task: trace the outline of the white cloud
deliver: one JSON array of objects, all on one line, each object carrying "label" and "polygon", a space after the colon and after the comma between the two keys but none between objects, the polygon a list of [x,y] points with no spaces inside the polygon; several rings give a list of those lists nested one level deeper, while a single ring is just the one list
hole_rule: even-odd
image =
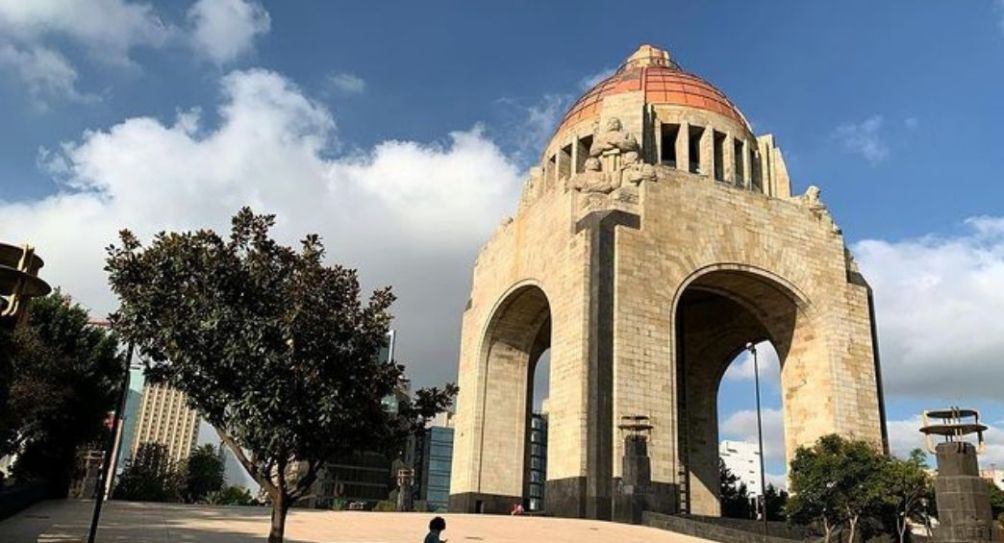
[{"label": "white cloud", "polygon": [[47,108],[47,101],[53,99],[62,99],[78,102],[90,102],[99,99],[94,95],[81,93],[76,86],[78,75],[77,71],[59,52],[45,47],[35,46],[20,48],[11,44],[0,43],[0,68],[11,70],[27,87],[37,106],[41,109]]},{"label": "white cloud", "polygon": [[149,5],[121,0],[0,0],[0,68],[23,82],[36,105],[43,110],[52,101],[93,102],[98,97],[77,89],[78,70],[54,44],[59,43],[66,48],[66,41],[102,62],[131,67],[130,52],[136,46],[159,47],[168,41],[173,33],[172,27],[162,21]]},{"label": "white cloud", "polygon": [[350,73],[340,73],[327,76],[327,85],[334,90],[347,94],[357,94],[365,91],[366,84],[363,79]]},{"label": "white cloud", "polygon": [[193,48],[220,66],[234,60],[252,50],[255,38],[268,32],[271,24],[270,14],[255,0],[198,0],[188,10],[188,18],[193,27],[191,37]]},{"label": "white cloud", "polygon": [[865,240],[853,245],[852,249],[866,278],[874,289],[883,376],[888,396],[939,398],[962,404],[973,398],[1000,399],[1000,383],[1004,381],[1004,366],[1000,362],[1004,347],[1004,302],[1004,218],[979,217],[966,220],[964,230],[956,236],[929,236],[899,241]]},{"label": "white cloud", "polygon": [[908,129],[916,129],[919,125],[919,118],[911,116],[904,119],[904,126]]},{"label": "white cloud", "polygon": [[602,81],[614,74],[617,68],[609,67],[601,70],[593,74],[587,76],[581,79],[578,84],[581,89],[586,90],[590,89]]},{"label": "white cloud", "polygon": [[115,307],[103,270],[104,247],[116,241],[118,229],[131,228],[146,241],[159,230],[206,227],[227,230],[229,218],[242,205],[278,215],[277,236],[288,244],[313,231],[324,236],[331,260],[358,268],[368,288],[391,284],[398,295],[395,326],[401,331],[399,351],[417,385],[454,377],[460,317],[468,292],[471,266],[478,247],[518,199],[519,171],[478,128],[452,133],[445,141],[427,144],[405,141],[386,141],[365,152],[330,158],[336,126],[332,114],[279,74],[262,70],[232,72],[223,78],[218,125],[206,125],[197,110],[185,111],[169,124],[150,117],[129,118],[107,129],[86,132],[77,140],[40,156],[62,182],[59,193],[36,200],[0,203],[0,239],[32,242],[46,261],[41,275],[54,285],[59,285],[100,316]]},{"label": "white cloud", "polygon": [[149,4],[122,0],[0,0],[0,34],[16,41],[36,43],[50,37],[68,38],[84,46],[93,54],[108,62],[128,63],[129,50],[137,46],[158,46],[164,44],[172,34],[173,29],[157,15]]},{"label": "white cloud", "polygon": [[[763,408],[762,414],[764,441],[764,457],[768,463],[773,462],[785,462],[785,451],[783,417],[781,409]],[[721,434],[720,439],[728,439],[744,441],[752,443],[758,443],[756,410],[740,410],[729,415],[720,425]]]},{"label": "white cloud", "polygon": [[843,147],[845,151],[861,155],[868,163],[875,165],[889,157],[889,149],[880,134],[883,123],[883,116],[875,115],[859,123],[847,123],[837,127],[832,135]]},{"label": "white cloud", "polygon": [[[760,371],[760,381],[762,385],[775,386],[780,382],[780,371],[778,355],[770,342],[762,342],[757,345],[757,361]],[[755,375],[753,357],[748,351],[744,351],[738,358],[729,365],[723,377],[728,380],[753,380]]]}]

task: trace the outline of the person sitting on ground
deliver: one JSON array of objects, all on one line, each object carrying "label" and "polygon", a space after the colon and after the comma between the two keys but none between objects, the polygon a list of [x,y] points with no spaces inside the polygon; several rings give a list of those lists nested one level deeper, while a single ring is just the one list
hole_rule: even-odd
[{"label": "person sitting on ground", "polygon": [[429,532],[425,538],[423,543],[446,543],[447,539],[440,539],[440,533],[446,529],[446,525],[445,520],[441,517],[437,516],[430,521],[429,528]]}]

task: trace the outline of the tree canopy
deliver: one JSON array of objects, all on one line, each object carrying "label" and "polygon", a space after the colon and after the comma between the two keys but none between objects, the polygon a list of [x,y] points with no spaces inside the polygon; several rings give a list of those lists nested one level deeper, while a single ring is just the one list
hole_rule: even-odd
[{"label": "tree canopy", "polygon": [[720,491],[720,497],[721,513],[724,517],[749,519],[754,517],[751,506],[751,499],[746,484],[739,479],[727,466],[723,460],[719,457]]},{"label": "tree canopy", "polygon": [[106,268],[113,291],[119,296],[120,308],[111,318],[116,329],[146,356],[149,377],[183,391],[257,482],[266,490],[274,507],[270,542],[282,541],[287,508],[308,491],[325,459],[359,449],[393,446],[428,417],[446,408],[457,391],[454,385],[418,391],[416,402],[404,402],[395,413],[384,410],[380,399],[393,393],[403,375],[403,366],[378,358],[379,349],[386,344],[394,297],[389,288],[377,289],[363,303],[356,270],[324,263],[324,248],[318,235],[306,235],[297,250],[281,245],[269,236],[276,218],[243,208],[233,219],[229,240],[209,230],[158,234],[147,248],[129,231],[120,232],[121,245],[109,247]]},{"label": "tree canopy", "polygon": [[225,470],[224,455],[222,447],[218,448],[210,444],[205,444],[194,449],[184,464],[184,474],[185,480],[182,494],[185,501],[189,503],[204,502],[210,494],[222,490],[224,485],[224,474]]},{"label": "tree canopy", "polygon": [[825,541],[829,541],[835,531],[846,525],[848,529],[848,541],[854,541],[862,527],[861,520],[867,521],[882,531],[891,532],[893,523],[900,541],[904,541],[908,529],[907,520],[921,520],[925,501],[932,496],[931,479],[925,471],[925,458],[922,451],[916,450],[905,460],[889,457],[868,442],[845,439],[836,435],[828,435],[819,439],[813,447],[800,447],[797,451],[789,472],[792,494],[789,498],[786,511],[792,521],[820,526],[824,534]]},{"label": "tree canopy", "polygon": [[50,481],[53,494],[64,496],[74,472],[77,447],[104,439],[107,433],[106,419],[115,406],[121,381],[124,377],[124,363],[116,336],[105,329],[89,325],[87,311],[57,290],[48,296],[32,301],[26,324],[18,328],[10,339],[11,363],[9,391],[5,406],[0,411],[0,455],[20,453],[14,471],[18,477]]},{"label": "tree canopy", "polygon": [[112,495],[116,499],[138,501],[161,502],[180,502],[184,481],[177,465],[171,460],[166,446],[160,443],[148,442],[140,445],[133,456],[126,462],[126,466],[118,479]]}]

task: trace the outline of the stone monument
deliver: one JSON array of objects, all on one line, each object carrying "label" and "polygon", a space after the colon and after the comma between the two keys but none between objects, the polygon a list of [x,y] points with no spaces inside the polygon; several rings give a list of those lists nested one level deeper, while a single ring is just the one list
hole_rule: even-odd
[{"label": "stone monument", "polygon": [[[981,543],[995,541],[1004,541],[1004,536],[992,515],[987,481],[980,477],[977,456],[985,447],[983,433],[988,427],[979,422],[979,411],[955,407],[947,409],[924,411],[923,426],[920,431],[925,434],[929,451],[936,455],[938,472],[934,482],[939,524],[934,531],[934,541],[941,543]],[[941,436],[943,441],[934,445],[933,436]],[[965,436],[975,436],[976,444],[967,441]]]},{"label": "stone monument", "polygon": [[719,515],[717,389],[725,369],[749,342],[771,341],[780,358],[787,456],[829,432],[886,446],[880,372],[870,291],[817,189],[795,196],[782,154],[772,135],[757,135],[737,107],[712,84],[682,69],[664,50],[646,44],[570,107],[526,182],[515,216],[504,219],[475,259],[470,297],[463,314],[450,510],[504,514],[526,497],[530,472],[528,428],[535,366],[543,353],[550,353],[550,371],[545,514],[570,517],[612,519],[631,468],[639,442],[620,440],[616,423],[624,416],[644,415],[652,427],[644,442],[650,473],[644,504],[650,511]]}]

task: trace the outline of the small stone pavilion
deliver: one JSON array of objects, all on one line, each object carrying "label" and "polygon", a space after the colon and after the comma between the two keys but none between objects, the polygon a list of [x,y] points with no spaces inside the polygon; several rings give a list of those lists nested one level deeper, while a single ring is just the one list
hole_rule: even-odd
[{"label": "small stone pavilion", "polygon": [[[815,186],[794,197],[784,160],[773,135],[756,135],[739,109],[716,87],[683,69],[666,51],[646,44],[630,55],[615,73],[591,89],[570,108],[525,184],[516,216],[504,219],[475,260],[471,295],[464,312],[450,506],[452,511],[504,513],[527,497],[530,480],[528,436],[535,363],[550,350],[549,418],[545,512],[556,517],[621,518],[625,486],[644,492],[643,510],[719,515],[717,393],[724,370],[749,342],[770,341],[780,356],[787,455],[831,432],[885,446],[883,404],[871,293]],[[648,428],[644,461],[624,462],[624,440],[617,423],[627,417],[643,417]],[[641,466],[645,480],[624,481],[624,465]]]}]

